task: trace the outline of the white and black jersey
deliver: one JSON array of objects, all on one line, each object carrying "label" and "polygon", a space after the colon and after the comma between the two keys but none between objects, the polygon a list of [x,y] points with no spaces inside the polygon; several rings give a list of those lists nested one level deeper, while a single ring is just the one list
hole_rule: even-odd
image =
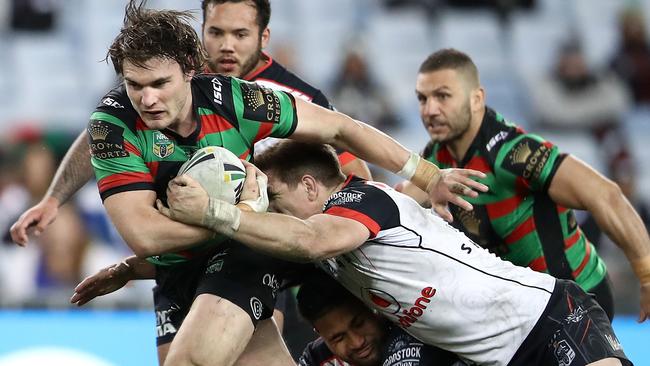
[{"label": "white and black jersey", "polygon": [[488,365],[506,365],[534,326],[546,307],[555,285],[554,277],[505,262],[473,242],[438,216],[423,208],[414,200],[381,183],[350,177],[342,189],[333,194],[323,206],[324,213],[356,220],[368,228],[371,236],[363,245],[348,253],[320,262],[321,266],[361,300],[425,343],[450,351],[471,362]]}]

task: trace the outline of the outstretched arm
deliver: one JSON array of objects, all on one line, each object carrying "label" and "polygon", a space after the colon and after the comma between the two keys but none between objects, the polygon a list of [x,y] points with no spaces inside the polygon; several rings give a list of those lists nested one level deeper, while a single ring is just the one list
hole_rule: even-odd
[{"label": "outstretched arm", "polygon": [[90,154],[86,140],[86,134],[84,130],[75,140],[64,157],[45,195],[40,202],[23,213],[10,229],[10,233],[13,241],[20,246],[25,246],[28,241],[28,235],[32,230],[37,237],[54,221],[58,213],[58,208],[62,205],[92,177],[93,173],[90,161]]},{"label": "outstretched arm", "polygon": [[[183,222],[189,225],[198,225],[228,236],[240,241],[253,249],[261,251],[273,256],[296,262],[309,262],[332,257],[355,249],[368,239],[370,232],[364,225],[354,220],[325,214],[319,214],[303,220],[291,216],[274,213],[260,213],[241,210],[236,206],[209,197],[205,190],[194,180],[186,175],[173,179],[168,190],[168,208],[158,202],[158,210],[169,218]],[[247,165],[247,176],[254,176],[254,171]]]},{"label": "outstretched arm", "polygon": [[567,156],[559,167],[550,185],[549,194],[554,201],[566,207],[577,209],[588,210],[594,217],[600,228],[622,249],[632,266],[641,286],[641,307],[639,321],[643,321],[650,316],[650,239],[647,231],[640,217],[615,183],[606,178],[581,161],[571,156]]},{"label": "outstretched arm", "polygon": [[296,99],[296,107],[298,115],[298,124],[291,138],[307,142],[327,143],[352,153],[363,160],[398,174],[414,183],[418,187],[428,193],[433,207],[437,213],[449,221],[453,220],[446,204],[450,202],[470,211],[473,207],[462,196],[476,197],[478,191],[487,191],[487,186],[475,181],[470,177],[485,177],[480,171],[465,169],[449,169],[441,170],[435,165],[423,159],[419,155],[409,151],[389,136],[367,124],[355,120],[344,114],[326,109],[307,102]]},{"label": "outstretched arm", "polygon": [[155,277],[155,266],[145,260],[132,255],[119,263],[113,264],[101,269],[96,273],[86,278],[76,286],[75,291],[70,300],[71,303],[81,306],[87,303],[97,297],[111,293],[125,286],[130,280],[145,279],[151,279]]}]

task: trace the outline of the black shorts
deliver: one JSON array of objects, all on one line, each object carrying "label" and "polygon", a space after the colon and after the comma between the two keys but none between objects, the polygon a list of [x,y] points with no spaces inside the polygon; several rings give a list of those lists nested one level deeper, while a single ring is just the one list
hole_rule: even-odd
[{"label": "black shorts", "polygon": [[181,264],[167,267],[157,266],[156,279],[157,285],[154,291],[154,302],[157,318],[157,346],[171,342],[196,297],[202,294],[212,294],[228,300],[244,310],[250,317],[255,326],[259,320],[271,317],[276,300],[276,293],[290,263],[260,254],[241,244],[234,242],[228,242],[206,255]]},{"label": "black shorts", "polygon": [[582,366],[606,358],[617,358],[625,365],[632,365],[625,355],[606,314],[601,307],[574,282],[558,279],[554,290],[544,312],[533,329],[526,338],[508,365],[545,366],[549,365],[568,366]]}]

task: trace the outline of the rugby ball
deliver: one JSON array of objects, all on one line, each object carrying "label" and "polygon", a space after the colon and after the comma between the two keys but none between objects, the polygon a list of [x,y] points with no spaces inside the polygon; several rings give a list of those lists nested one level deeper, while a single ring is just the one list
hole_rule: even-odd
[{"label": "rugby ball", "polygon": [[238,202],[242,191],[246,174],[245,167],[239,158],[230,151],[222,147],[216,146],[209,146],[200,149],[195,152],[190,159],[183,164],[178,172],[178,176],[186,174],[195,180],[205,189],[209,196],[234,204]]}]

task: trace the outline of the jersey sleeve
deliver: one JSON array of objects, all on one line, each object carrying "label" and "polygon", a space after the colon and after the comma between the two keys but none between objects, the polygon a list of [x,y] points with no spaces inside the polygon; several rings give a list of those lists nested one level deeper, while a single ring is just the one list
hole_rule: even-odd
[{"label": "jersey sleeve", "polygon": [[312,99],[312,103],[316,104],[320,106],[331,110],[336,110],[324,94],[319,90],[318,91],[314,96]]},{"label": "jersey sleeve", "polygon": [[298,366],[324,366],[333,365],[350,366],[349,364],[341,360],[332,353],[322,339],[320,338],[307,344],[303,352],[298,361]]},{"label": "jersey sleeve", "polygon": [[258,84],[234,78],[231,78],[231,86],[236,119],[241,133],[247,139],[251,146],[256,142],[267,137],[285,138],[293,133],[297,125],[297,116],[295,99],[291,94],[264,87]]},{"label": "jersey sleeve", "polygon": [[[129,129],[124,119],[135,118],[121,107],[99,106],[91,116],[87,128],[88,141],[91,154],[91,161],[95,174],[101,198],[104,200],[111,195],[119,192],[131,190],[154,190],[152,174],[142,158],[140,143],[133,131]],[[119,109],[115,111],[110,108]]]},{"label": "jersey sleeve", "polygon": [[565,155],[560,153],[559,149],[550,142],[537,135],[531,134],[522,134],[504,144],[497,155],[495,167],[499,170],[512,174],[523,186],[532,191],[536,191],[543,192],[547,191],[553,177]]},{"label": "jersey sleeve", "polygon": [[383,189],[391,189],[382,183],[368,181],[367,182],[346,187],[332,195],[326,203],[324,213],[354,220],[366,226],[370,233],[370,238],[376,237],[379,232],[383,230],[395,227],[400,225],[399,218],[399,211],[396,204],[393,200]]}]

